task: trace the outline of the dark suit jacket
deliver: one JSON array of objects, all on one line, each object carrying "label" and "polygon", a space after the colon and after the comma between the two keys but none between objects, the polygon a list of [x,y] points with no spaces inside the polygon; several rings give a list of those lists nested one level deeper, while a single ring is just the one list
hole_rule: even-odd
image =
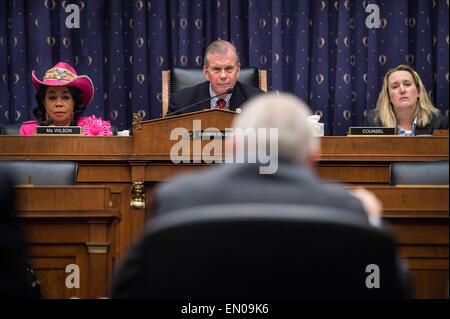
[{"label": "dark suit jacket", "polygon": [[[210,97],[209,86],[210,81],[205,81],[195,86],[176,91],[172,93],[169,103],[169,113],[173,112],[187,106]],[[260,89],[237,81],[230,99],[230,110],[235,111],[239,107],[248,99],[258,94],[263,93]],[[180,114],[198,111],[210,108],[210,102],[209,100],[193,106],[189,109],[176,114]]]},{"label": "dark suit jacket", "polygon": [[[417,135],[431,135],[433,130],[438,129],[449,129],[448,122],[448,118],[440,113],[433,116],[430,122],[427,126],[423,127],[417,126],[415,133]],[[377,113],[373,110],[368,112],[367,111],[367,115],[365,119],[364,125],[366,126],[379,127],[383,126],[379,117]]]},{"label": "dark suit jacket", "polygon": [[198,174],[185,176],[161,185],[156,191],[153,203],[153,214],[161,214],[184,208],[215,204],[240,203],[275,203],[328,206],[352,211],[356,214],[361,214],[365,215],[361,202],[346,192],[343,188],[333,184],[321,182],[310,169],[303,168],[298,165],[280,161],[277,172],[272,175],[259,175],[259,164],[225,164]]},{"label": "dark suit jacket", "polygon": [[[336,185],[321,182],[310,170],[285,162],[279,162],[278,171],[272,175],[260,175],[258,164],[227,164],[192,175],[188,175],[163,184],[156,191],[153,203],[153,214],[166,214],[176,210],[213,204],[274,203],[315,205],[325,207],[342,208],[349,211],[349,215],[354,215],[356,220],[369,223],[360,201],[347,193],[343,188]],[[114,274],[112,293],[112,298],[127,298],[127,296],[134,296],[135,289],[141,292],[141,282],[147,280],[149,274],[143,265],[153,257],[147,255],[145,237],[141,237],[139,241],[129,252],[125,261]],[[341,218],[337,214],[335,219]]]}]

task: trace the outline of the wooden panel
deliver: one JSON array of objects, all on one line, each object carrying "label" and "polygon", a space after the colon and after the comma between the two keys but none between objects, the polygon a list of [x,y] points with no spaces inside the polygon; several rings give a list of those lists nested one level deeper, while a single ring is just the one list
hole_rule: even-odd
[{"label": "wooden panel", "polygon": [[383,165],[378,164],[378,163],[362,165],[355,165],[339,163],[332,164],[321,162],[315,167],[320,177],[326,180],[334,181],[343,183],[362,184],[389,184],[390,179],[389,170],[389,164]]},{"label": "wooden panel", "polygon": [[[185,128],[191,131],[194,125],[193,120],[201,120],[201,128],[215,127],[219,129],[231,127],[233,112],[222,110],[208,110],[173,117],[142,122],[141,128],[133,131],[136,136],[124,137],[80,137],[58,136],[34,136],[30,137],[8,136],[0,136],[0,159],[29,159],[99,161],[106,165],[108,161],[121,161],[126,163],[129,161],[170,160],[170,149],[178,141],[170,139],[170,132],[176,128]],[[414,161],[447,160],[449,151],[448,136],[418,137],[335,137],[327,136],[321,138],[322,150],[320,157],[320,163],[360,164],[367,163],[381,163],[385,165],[395,161]]]},{"label": "wooden panel", "polygon": [[[448,194],[448,186],[399,186],[395,187],[377,186],[367,188],[372,192],[382,201],[385,212],[385,216],[390,217],[411,217],[424,216],[429,218],[435,216],[448,218],[449,199]],[[422,212],[418,214],[417,212]]]},{"label": "wooden panel", "polygon": [[422,299],[448,299],[449,288],[448,263],[448,258],[447,261],[447,267],[441,271],[434,269],[431,271],[422,267],[424,266],[419,267],[420,270],[411,270],[411,277],[415,291],[416,291],[416,297]]},{"label": "wooden panel", "polygon": [[[95,298],[107,296],[111,279],[114,250],[114,226],[119,217],[118,207],[114,208],[110,188],[97,186],[35,187],[16,187],[17,199],[17,213],[22,224],[22,228],[28,248],[28,255],[30,262],[35,269],[42,284],[42,293],[44,298],[66,298],[70,297]],[[71,288],[66,286],[66,279],[69,274],[65,272],[68,264],[76,264],[80,270],[80,288]]]},{"label": "wooden panel", "polygon": [[[78,214],[95,215],[94,210],[103,210],[112,207],[110,190],[100,186],[80,186],[76,187],[72,186],[21,186],[16,188],[17,190],[16,199],[18,211],[29,212],[35,217],[43,216],[44,218],[48,216],[49,211],[53,212],[52,216],[59,215],[65,216],[75,212]],[[40,214],[41,210],[44,213]]]},{"label": "wooden panel", "polygon": [[[113,264],[119,261],[130,247],[135,238],[139,236],[140,232],[136,232],[138,227],[143,228],[144,223],[145,211],[141,210],[130,210],[130,198],[131,188],[129,183],[105,183],[100,185],[103,187],[107,187],[111,189],[112,203],[112,207],[119,208],[120,214],[120,219],[115,228],[115,234],[113,246]],[[133,228],[134,223],[133,222],[136,218],[133,217],[136,215],[141,216],[139,225],[134,227]],[[91,185],[92,181],[89,184],[83,183],[79,185]]]},{"label": "wooden panel", "polygon": [[[208,128],[215,128],[219,129],[226,128],[230,128],[235,113],[231,111],[225,110],[214,109],[196,112],[142,122],[140,129],[133,129],[133,147],[135,155],[147,155],[149,159],[170,160],[170,153],[171,147],[180,140],[178,136],[183,129],[187,129],[188,131],[201,130]],[[170,140],[171,132],[178,132],[176,139]],[[201,144],[206,144],[204,140]]]},{"label": "wooden panel", "polygon": [[[75,297],[80,298],[88,296],[89,280],[89,276],[86,276],[89,267],[87,250],[81,245],[53,245],[51,246],[45,245],[34,244],[28,243],[28,258],[31,265],[36,271],[37,277],[41,283],[41,294],[43,298],[68,298]],[[74,263],[80,267],[80,288],[68,288],[65,283],[67,277],[66,266]]]},{"label": "wooden panel", "polygon": [[449,199],[448,186],[409,186],[387,187],[375,186],[368,188],[382,201],[384,209],[383,218],[388,228],[394,236],[397,242],[400,254],[406,262],[415,288],[416,298],[448,298],[448,292],[449,222]]},{"label": "wooden panel", "polygon": [[145,177],[145,181],[159,182],[166,181],[177,176],[181,174],[189,173],[203,169],[205,169],[212,166],[212,165],[193,164],[177,165],[170,163],[152,163],[146,166]]},{"label": "wooden panel", "polygon": [[322,149],[322,153],[320,157],[320,161],[335,161],[338,159],[344,161],[350,160],[353,161],[371,162],[378,161],[417,161],[440,160],[448,160],[449,148],[448,141],[448,137],[435,137],[431,136],[423,137],[419,136],[413,137],[389,136],[363,136],[333,137],[330,136],[321,138]]},{"label": "wooden panel", "polygon": [[30,136],[26,137],[16,136],[0,136],[0,159],[25,159],[62,160],[101,160],[122,159],[128,154],[132,154],[132,137],[91,137],[85,136],[81,137],[65,136]]},{"label": "wooden panel", "polygon": [[87,183],[91,182],[96,183],[106,183],[110,182],[131,183],[131,169],[128,163],[124,162],[113,163],[109,162],[105,163],[92,163],[80,162],[78,169],[77,183]]}]

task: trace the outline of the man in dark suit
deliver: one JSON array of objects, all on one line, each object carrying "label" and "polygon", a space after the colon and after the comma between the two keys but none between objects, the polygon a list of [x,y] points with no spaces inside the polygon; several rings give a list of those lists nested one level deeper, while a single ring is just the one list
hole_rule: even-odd
[{"label": "man in dark suit", "polygon": [[153,202],[154,206],[152,211],[154,215],[171,212],[183,208],[213,204],[230,203],[282,203],[326,206],[344,209],[354,212],[354,214],[367,216],[377,223],[381,214],[381,204],[373,194],[363,189],[355,189],[351,194],[341,186],[323,182],[314,174],[313,167],[320,150],[320,141],[314,134],[307,117],[310,113],[308,107],[296,97],[286,94],[266,94],[250,100],[241,113],[235,117],[234,129],[276,129],[278,136],[278,152],[273,152],[266,163],[266,170],[273,170],[276,163],[277,169],[273,174],[261,174],[263,163],[241,163],[244,156],[257,158],[258,150],[250,143],[242,147],[245,136],[236,135],[234,139],[229,139],[228,143],[235,142],[236,153],[235,164],[227,164],[199,173],[178,178],[173,182],[163,184],[157,190]]},{"label": "man in dark suit", "polygon": [[[229,42],[222,40],[216,40],[207,47],[204,60],[203,73],[207,81],[201,83],[195,86],[180,90],[172,93],[169,103],[169,114],[179,114],[203,110],[209,108],[229,109],[234,111],[242,105],[248,98],[264,92],[258,88],[247,85],[238,81],[240,70],[240,64],[235,46]],[[185,110],[180,110],[187,106],[221,94],[223,95],[201,103],[194,105],[190,108]],[[232,93],[226,94],[228,89],[232,89]]]}]

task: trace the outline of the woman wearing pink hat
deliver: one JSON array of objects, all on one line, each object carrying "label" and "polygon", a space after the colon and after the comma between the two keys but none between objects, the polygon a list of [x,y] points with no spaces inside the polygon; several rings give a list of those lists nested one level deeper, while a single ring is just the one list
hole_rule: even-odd
[{"label": "woman wearing pink hat", "polygon": [[81,126],[85,135],[92,136],[108,136],[112,135],[111,127],[110,123],[94,116],[86,117],[80,117],[89,103],[92,101],[94,89],[93,83],[89,77],[85,75],[78,76],[74,68],[65,62],[60,62],[46,72],[43,80],[39,80],[33,70],[32,75],[32,81],[36,91],[36,100],[38,105],[34,108],[33,113],[38,120],[23,122],[20,128],[20,136],[27,136],[34,135],[36,126],[40,125],[43,126],[49,125],[62,126]]}]

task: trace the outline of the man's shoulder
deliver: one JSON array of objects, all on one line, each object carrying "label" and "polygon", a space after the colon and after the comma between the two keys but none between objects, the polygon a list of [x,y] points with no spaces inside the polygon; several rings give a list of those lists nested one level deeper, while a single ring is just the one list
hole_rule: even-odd
[{"label": "man's shoulder", "polygon": [[156,189],[153,202],[153,207],[155,215],[194,206],[199,206],[214,203],[215,197],[220,195],[220,189],[229,182],[229,174],[225,172],[229,169],[224,165],[218,167],[206,168],[199,172],[183,174],[166,183],[160,184]]},{"label": "man's shoulder", "polygon": [[239,81],[237,81],[237,84],[241,90],[245,93],[245,95],[249,97],[255,95],[260,94],[265,92],[260,89],[260,88],[250,85],[244,83]]},{"label": "man's shoulder", "polygon": [[433,130],[444,130],[449,128],[448,121],[448,117],[445,115],[439,110],[435,113],[432,113],[431,118],[428,124],[424,126],[417,125],[416,130],[416,135],[428,135],[432,134]]},{"label": "man's shoulder", "polygon": [[448,117],[439,110],[437,113],[433,114],[431,123],[432,127],[432,129],[447,129],[449,128]]},{"label": "man's shoulder", "polygon": [[198,92],[202,92],[206,90],[209,92],[209,83],[207,80],[196,85],[178,90],[173,92],[171,95],[172,95],[172,97],[182,96],[197,95],[200,93]]},{"label": "man's shoulder", "polygon": [[220,175],[223,175],[223,171],[222,167],[213,167],[209,168],[206,168],[200,172],[188,173],[183,174],[176,177],[172,180],[166,183],[161,184],[157,189],[157,195],[170,198],[174,196],[178,197],[180,193],[186,194],[188,193],[192,194],[204,189],[206,185],[210,185],[217,181]]}]

